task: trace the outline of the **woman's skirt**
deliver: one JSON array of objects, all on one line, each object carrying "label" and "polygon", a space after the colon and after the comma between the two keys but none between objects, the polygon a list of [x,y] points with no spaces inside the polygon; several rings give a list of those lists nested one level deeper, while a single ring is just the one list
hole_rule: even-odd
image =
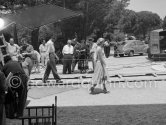
[{"label": "woman's skirt", "polygon": [[[104,80],[108,81],[108,78],[109,78],[108,75],[107,70],[106,72],[106,67],[105,66],[103,67],[100,62],[101,61],[97,61],[95,67],[94,73],[92,77],[92,84],[95,85],[101,84],[105,81]],[[102,79],[104,78],[107,78],[107,79]]]}]

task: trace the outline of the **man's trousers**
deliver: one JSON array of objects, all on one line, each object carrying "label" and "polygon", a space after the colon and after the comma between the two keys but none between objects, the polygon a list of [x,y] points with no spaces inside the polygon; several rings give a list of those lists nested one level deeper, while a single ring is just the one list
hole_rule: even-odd
[{"label": "man's trousers", "polygon": [[49,76],[51,71],[52,71],[53,75],[55,80],[60,80],[60,78],[57,72],[56,63],[56,58],[54,53],[50,53],[49,56],[49,60],[47,62],[46,70],[45,71],[43,80],[46,81],[47,80]]},{"label": "man's trousers", "polygon": [[73,58],[71,54],[64,54],[63,61],[63,74],[66,74],[68,71],[68,74],[71,74],[71,70],[72,58]]}]

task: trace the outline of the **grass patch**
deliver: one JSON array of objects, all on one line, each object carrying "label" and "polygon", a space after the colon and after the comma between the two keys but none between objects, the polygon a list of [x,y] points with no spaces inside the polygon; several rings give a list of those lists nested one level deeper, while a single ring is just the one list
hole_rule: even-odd
[{"label": "grass patch", "polygon": [[157,104],[159,105],[129,105],[123,106],[125,105],[119,106],[99,106],[71,107],[58,107],[58,115],[57,117],[58,121],[58,125],[165,125],[166,123],[166,105],[161,105]]}]

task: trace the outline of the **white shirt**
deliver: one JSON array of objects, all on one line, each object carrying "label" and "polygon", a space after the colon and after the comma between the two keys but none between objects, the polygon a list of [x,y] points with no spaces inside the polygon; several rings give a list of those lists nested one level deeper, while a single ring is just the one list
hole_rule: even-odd
[{"label": "white shirt", "polygon": [[12,45],[9,43],[7,43],[7,45],[8,51],[10,55],[16,56],[19,50],[19,46],[16,44]]},{"label": "white shirt", "polygon": [[95,52],[97,49],[97,44],[95,43],[94,42],[90,51],[91,53],[95,53]]},{"label": "white shirt", "polygon": [[51,41],[53,40],[49,40],[46,44],[47,48],[47,53],[54,53],[55,52],[54,43]]},{"label": "white shirt", "polygon": [[68,46],[70,45],[65,45],[63,48],[62,53],[65,54],[73,54],[74,49],[72,45]]},{"label": "white shirt", "polygon": [[47,50],[47,45],[45,45],[41,44],[39,47],[39,49],[41,53],[45,53]]}]

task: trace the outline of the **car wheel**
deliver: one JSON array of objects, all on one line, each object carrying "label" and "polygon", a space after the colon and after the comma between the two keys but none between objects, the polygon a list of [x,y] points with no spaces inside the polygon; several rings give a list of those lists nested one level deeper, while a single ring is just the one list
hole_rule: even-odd
[{"label": "car wheel", "polygon": [[143,53],[138,54],[142,56],[143,56]]},{"label": "car wheel", "polygon": [[114,57],[117,57],[117,54],[114,54]]},{"label": "car wheel", "polygon": [[124,54],[119,54],[120,57],[124,57]]},{"label": "car wheel", "polygon": [[134,56],[134,52],[132,51],[130,51],[129,54],[130,57]]}]

